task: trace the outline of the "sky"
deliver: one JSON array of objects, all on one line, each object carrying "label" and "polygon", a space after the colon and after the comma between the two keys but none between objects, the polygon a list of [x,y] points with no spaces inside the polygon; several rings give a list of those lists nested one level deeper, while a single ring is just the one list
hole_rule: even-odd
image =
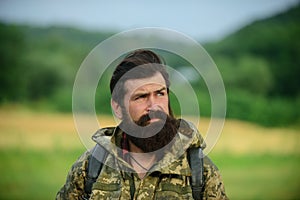
[{"label": "sky", "polygon": [[149,27],[159,27],[166,28],[178,31],[199,41],[211,41],[218,40],[252,22],[256,20],[272,16],[285,10],[298,3],[300,0],[225,0],[227,1],[213,0],[208,1],[200,0],[190,0],[186,1],[180,0],[109,0],[88,0],[84,1],[80,0],[0,0],[0,21],[8,23],[28,24],[38,26],[49,26],[54,25],[74,27],[90,31],[97,31],[106,30],[119,32],[136,28]]}]

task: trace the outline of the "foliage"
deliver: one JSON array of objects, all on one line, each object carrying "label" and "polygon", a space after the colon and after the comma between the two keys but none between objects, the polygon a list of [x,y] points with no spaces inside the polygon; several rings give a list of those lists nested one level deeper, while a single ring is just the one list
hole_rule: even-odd
[{"label": "foliage", "polygon": [[238,90],[228,91],[227,89],[227,99],[228,103],[227,112],[227,117],[232,118],[238,118],[244,120],[255,122],[267,126],[285,126],[288,124],[299,124],[300,114],[296,108],[299,108],[300,104],[300,98],[296,99],[288,99],[280,97],[274,98],[270,98],[262,96],[254,96],[243,90]]},{"label": "foliage", "polygon": [[24,45],[24,37],[22,33],[18,27],[14,27],[5,25],[0,25],[0,60],[1,66],[0,81],[0,101],[17,101],[22,99],[24,95],[25,90],[24,85],[25,80],[26,82],[25,76],[20,76],[26,72],[21,66],[20,57],[22,57],[22,53]]},{"label": "foliage", "polygon": [[[295,106],[299,106],[300,90],[300,81],[298,77],[300,73],[300,37],[300,7],[299,5],[285,12],[270,18],[254,22],[220,41],[203,45],[217,65],[223,78],[227,94],[228,110],[228,117],[252,121],[268,126],[285,125],[299,122],[300,115]],[[42,28],[17,25],[11,25],[0,23],[0,63],[1,67],[0,80],[0,104],[13,102],[31,105],[42,103],[47,108],[65,112],[70,112],[72,108],[72,88],[76,73],[87,54],[100,42],[113,34],[109,32],[86,32],[72,28],[60,27],[50,27]],[[105,84],[99,84],[95,99],[96,107],[100,114],[110,113],[110,94],[108,89],[109,73],[102,79]],[[192,83],[197,95],[200,105],[201,115],[210,116],[210,101],[205,83]],[[179,70],[190,64],[186,61],[165,52],[161,52],[165,58],[167,64]],[[175,113],[180,113],[180,105],[176,101],[176,97],[172,95]]]},{"label": "foliage", "polygon": [[[300,73],[300,41],[299,37],[300,33],[300,4],[284,13],[282,13],[270,18],[254,22],[222,40],[212,44],[208,44],[207,48],[217,62],[218,62],[220,56],[222,58],[227,57],[239,67],[239,59],[245,55],[249,55],[264,62],[264,65],[268,67],[273,79],[272,85],[268,87],[267,94],[275,96],[290,96],[294,97],[299,95],[300,89],[299,87],[300,83],[298,76]],[[247,64],[256,68],[256,62],[252,61]],[[256,80],[261,81],[261,78]]]}]

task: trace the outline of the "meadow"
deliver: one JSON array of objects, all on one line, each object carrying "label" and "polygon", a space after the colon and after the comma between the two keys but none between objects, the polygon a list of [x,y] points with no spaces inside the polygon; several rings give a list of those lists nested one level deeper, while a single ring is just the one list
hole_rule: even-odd
[{"label": "meadow", "polygon": [[[1,172],[0,185],[0,199],[54,199],[57,192],[64,182],[68,171],[73,163],[86,149],[77,134],[71,114],[34,112],[23,108],[0,108],[0,168]],[[217,144],[209,155],[217,165],[221,172],[225,183],[226,191],[230,199],[273,199],[299,199],[300,193],[300,176],[299,172],[300,164],[300,152],[299,148],[300,138],[300,129],[296,127],[276,128],[267,128],[253,124],[236,120],[226,120],[222,134]],[[102,116],[98,118],[104,126],[115,123],[110,117]],[[201,119],[199,128],[204,134],[209,124],[209,119]]]}]

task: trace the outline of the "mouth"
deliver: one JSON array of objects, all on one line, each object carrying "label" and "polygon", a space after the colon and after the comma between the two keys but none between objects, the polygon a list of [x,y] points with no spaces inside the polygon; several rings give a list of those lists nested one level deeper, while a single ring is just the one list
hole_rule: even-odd
[{"label": "mouth", "polygon": [[156,122],[164,121],[166,119],[167,115],[164,113],[160,111],[154,111],[156,112],[151,112],[141,117],[140,120],[137,121],[137,124],[142,126],[146,126]]},{"label": "mouth", "polygon": [[151,123],[157,122],[161,120],[160,118],[153,118],[148,121],[149,125]]},{"label": "mouth", "polygon": [[156,122],[160,121],[162,119],[157,118],[153,118],[151,119],[150,119],[142,123],[138,124],[139,125],[143,126],[147,126]]}]

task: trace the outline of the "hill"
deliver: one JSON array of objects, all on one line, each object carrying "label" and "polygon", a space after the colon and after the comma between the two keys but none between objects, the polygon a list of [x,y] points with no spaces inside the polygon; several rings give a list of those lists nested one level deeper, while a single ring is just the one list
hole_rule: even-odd
[{"label": "hill", "polygon": [[[300,80],[298,76],[300,73],[300,37],[300,3],[298,5],[285,12],[267,19],[256,21],[250,24],[220,41],[212,44],[207,45],[210,53],[216,57],[226,57],[232,60],[233,64],[242,65],[240,58],[247,56],[250,61],[253,57],[253,69],[258,70],[255,64],[263,64],[261,63],[255,63],[260,61],[267,65],[269,69],[270,75],[266,74],[261,78],[270,79],[269,76],[271,76],[271,83],[266,83],[270,85],[257,85],[260,87],[267,87],[264,92],[269,95],[294,97],[299,95],[300,91]],[[257,80],[261,81],[261,79],[253,77],[253,80]],[[222,66],[221,61],[218,65]]]},{"label": "hill", "polygon": [[[204,45],[216,63],[222,75],[226,89],[228,105],[227,117],[251,121],[268,126],[284,126],[300,122],[300,113],[295,108],[300,107],[300,79],[296,76],[300,75],[300,43],[299,39],[300,31],[299,5],[285,12],[272,17],[254,22],[250,24],[220,41]],[[0,62],[1,66],[0,81],[0,104],[8,104],[15,103],[24,104],[31,107],[57,111],[70,112],[72,108],[72,88],[76,73],[87,54],[99,43],[114,33],[108,32],[88,32],[68,27],[34,27],[12,24],[0,23]],[[192,85],[199,91],[198,98],[202,100],[201,115],[210,116],[210,102],[209,95],[202,92],[205,87],[201,84]],[[101,107],[104,113],[109,113],[109,92],[101,97],[96,96],[96,107]],[[186,63],[175,57],[168,57],[168,64],[177,68]],[[175,111],[181,109],[176,104]]]}]

